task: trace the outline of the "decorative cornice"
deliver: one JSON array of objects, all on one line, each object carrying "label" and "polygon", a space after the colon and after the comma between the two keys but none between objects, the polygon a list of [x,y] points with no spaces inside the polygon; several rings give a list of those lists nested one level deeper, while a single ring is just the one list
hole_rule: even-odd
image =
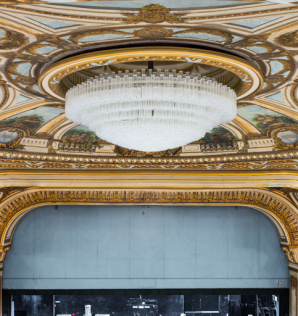
[{"label": "decorative cornice", "polygon": [[298,170],[298,150],[282,151],[277,152],[244,154],[224,155],[201,157],[95,157],[54,154],[29,153],[10,151],[0,151],[0,169],[20,168],[21,169],[58,169],[62,168],[71,169],[148,169],[185,169],[208,170],[214,171],[221,170]]}]

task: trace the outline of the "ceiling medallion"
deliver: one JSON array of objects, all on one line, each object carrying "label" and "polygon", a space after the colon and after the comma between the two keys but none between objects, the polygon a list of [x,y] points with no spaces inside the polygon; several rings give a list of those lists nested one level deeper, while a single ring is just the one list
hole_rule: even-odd
[{"label": "ceiling medallion", "polygon": [[[85,54],[62,60],[50,66],[41,74],[39,83],[42,90],[62,100],[66,92],[65,113],[67,118],[79,124],[83,124],[96,133],[101,139],[125,148],[148,152],[157,152],[182,146],[201,138],[214,127],[232,120],[237,116],[237,98],[251,94],[261,86],[262,78],[255,67],[243,59],[216,52],[191,49],[166,47],[160,48],[150,48],[124,49]],[[141,61],[147,61],[150,69],[140,69]],[[153,68],[153,62],[163,62],[162,69]],[[113,72],[113,67],[119,69],[117,73]]]}]

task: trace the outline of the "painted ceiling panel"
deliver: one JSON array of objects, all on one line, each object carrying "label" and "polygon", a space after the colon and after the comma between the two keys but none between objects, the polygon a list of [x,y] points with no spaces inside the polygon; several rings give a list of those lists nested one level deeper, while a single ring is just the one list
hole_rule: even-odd
[{"label": "painted ceiling panel", "polygon": [[[0,22],[0,54],[1,62],[4,66],[0,72],[1,97],[0,112],[0,132],[17,133],[19,138],[10,143],[4,139],[0,147],[17,152],[28,152],[75,156],[155,156],[159,157],[176,156],[188,156],[207,157],[214,155],[236,154],[285,150],[293,150],[298,147],[298,142],[289,144],[288,138],[296,140],[298,129],[298,105],[296,83],[298,70],[296,61],[297,55],[296,35],[298,26],[292,16],[298,15],[298,6],[291,3],[287,6],[263,1],[187,0],[160,0],[158,5],[151,0],[82,1],[26,0],[26,7],[8,8],[17,21],[21,14],[24,18],[19,25],[15,22],[13,30]],[[141,153],[110,144],[99,138],[91,131],[66,119],[64,115],[64,104],[53,99],[42,90],[38,81],[41,71],[52,62],[74,53],[102,47],[108,44],[117,45],[120,41],[124,45],[139,42],[156,45],[156,41],[162,41],[171,45],[188,45],[187,43],[208,49],[215,49],[243,57],[252,62],[262,73],[264,81],[261,88],[254,95],[247,99],[240,100],[238,106],[238,116],[234,121],[215,128],[191,145],[155,153]],[[46,2],[55,5],[55,12],[38,11]],[[29,146],[31,139],[41,138],[43,146]],[[108,14],[89,9],[96,8],[113,8],[113,12]],[[266,25],[266,32],[252,33],[252,29]],[[0,13],[2,4],[21,4],[17,1],[0,1]],[[280,20],[285,21],[291,19],[290,25],[275,23]],[[202,9],[209,6],[211,10],[183,10],[189,8]],[[285,86],[290,91],[286,98],[283,90]],[[26,21],[32,21],[32,30]],[[193,60],[185,59],[190,64]],[[22,24],[26,22],[26,30]]]},{"label": "painted ceiling panel", "polygon": [[281,17],[276,18],[276,17],[272,18],[267,18],[257,19],[249,20],[245,20],[234,22],[233,23],[233,24],[246,27],[252,29],[268,23],[279,19]]},{"label": "painted ceiling panel", "polygon": [[260,3],[259,1],[236,1],[214,0],[186,0],[182,1],[178,0],[159,0],[158,2],[151,0],[133,0],[111,1],[82,1],[78,2],[74,1],[68,1],[48,0],[48,3],[52,3],[64,5],[86,7],[101,7],[121,9],[128,8],[137,9],[135,8],[140,8],[146,5],[158,3],[172,9],[185,8],[200,8],[215,7],[236,6],[240,6],[244,5]]},{"label": "painted ceiling panel", "polygon": [[36,17],[32,18],[31,16],[31,19],[42,24],[51,28],[56,29],[72,26],[73,26],[77,25],[72,23],[67,23],[67,22],[55,19],[40,18]]}]

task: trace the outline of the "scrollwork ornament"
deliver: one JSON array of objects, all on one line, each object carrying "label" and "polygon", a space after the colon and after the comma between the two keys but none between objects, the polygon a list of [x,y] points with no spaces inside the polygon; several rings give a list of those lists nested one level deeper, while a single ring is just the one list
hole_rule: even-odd
[{"label": "scrollwork ornament", "polygon": [[18,48],[28,43],[29,41],[29,39],[23,34],[12,30],[1,28],[2,31],[4,31],[4,36],[2,37],[0,37],[0,50],[10,50]]},{"label": "scrollwork ornament", "polygon": [[173,30],[158,26],[149,26],[139,30],[135,30],[134,33],[133,33],[135,37],[139,37],[139,38],[151,40],[162,39],[167,37],[171,37],[173,34],[174,33]]},{"label": "scrollwork ornament", "polygon": [[0,247],[0,276],[2,276],[3,262],[5,258],[7,251],[11,248],[8,246],[6,247]]},{"label": "scrollwork ornament", "polygon": [[182,17],[186,14],[171,14],[169,9],[166,7],[162,5],[156,4],[151,4],[145,6],[141,8],[139,13],[138,14],[128,13],[123,13],[124,16],[129,17],[126,21],[127,24],[135,24],[143,22],[150,23],[160,23],[165,22],[173,24],[174,23],[181,23],[185,21]]},{"label": "scrollwork ornament", "polygon": [[297,247],[293,248],[295,247],[284,247],[281,249],[283,249],[289,262],[296,263],[298,263],[298,249]]},{"label": "scrollwork ornament", "polygon": [[298,30],[292,31],[294,32],[284,34],[278,37],[276,40],[277,43],[284,46],[296,48],[298,47]]},{"label": "scrollwork ornament", "polygon": [[290,249],[286,248],[286,252],[289,260],[297,262],[298,231],[298,217],[294,210],[283,200],[276,194],[271,193],[267,190],[245,189],[221,189],[199,190],[192,190],[188,191],[178,190],[97,190],[74,189],[74,190],[63,189],[29,189],[9,196],[1,203],[0,212],[0,234],[2,234],[15,215],[20,213],[23,209],[27,209],[36,205],[67,203],[104,204],[163,204],[168,205],[177,204],[181,204],[185,205],[190,204],[203,205],[207,204],[214,205],[246,205],[258,207],[268,211],[275,215],[283,224],[289,235],[290,241]]}]

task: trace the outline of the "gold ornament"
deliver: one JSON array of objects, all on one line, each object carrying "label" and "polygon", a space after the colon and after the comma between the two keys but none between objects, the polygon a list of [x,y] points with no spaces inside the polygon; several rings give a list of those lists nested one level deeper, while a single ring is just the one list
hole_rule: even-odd
[{"label": "gold ornament", "polygon": [[149,26],[139,30],[135,30],[133,34],[134,34],[135,37],[139,37],[143,39],[147,39],[151,40],[162,39],[167,37],[171,37],[173,34],[174,33],[173,30],[162,27],[156,26]]},{"label": "gold ornament", "polygon": [[141,8],[139,13],[138,14],[128,13],[123,13],[124,16],[129,17],[126,21],[127,24],[135,24],[143,22],[150,23],[160,23],[165,22],[173,24],[174,23],[180,23],[184,22],[184,18],[180,18],[186,14],[171,14],[169,9],[166,7],[162,5],[156,4],[151,4],[145,6]]},{"label": "gold ornament", "polygon": [[293,47],[298,47],[298,30],[296,30],[296,31],[282,35],[276,39],[276,42],[284,46]]}]

